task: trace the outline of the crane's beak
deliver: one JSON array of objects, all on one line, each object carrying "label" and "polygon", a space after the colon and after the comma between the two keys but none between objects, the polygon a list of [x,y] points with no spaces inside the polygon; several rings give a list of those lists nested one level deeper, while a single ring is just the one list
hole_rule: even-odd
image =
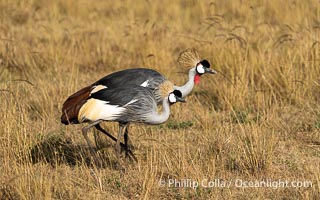
[{"label": "crane's beak", "polygon": [[184,98],[180,97],[176,97],[177,102],[181,102],[185,103],[186,102]]},{"label": "crane's beak", "polygon": [[205,73],[216,74],[218,73],[214,70],[209,68],[207,68],[205,66],[204,70],[205,68]]}]

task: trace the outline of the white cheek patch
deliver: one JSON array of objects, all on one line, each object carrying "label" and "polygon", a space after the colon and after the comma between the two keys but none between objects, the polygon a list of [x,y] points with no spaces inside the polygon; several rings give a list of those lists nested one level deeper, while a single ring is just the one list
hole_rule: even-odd
[{"label": "white cheek patch", "polygon": [[169,98],[168,98],[170,103],[175,103],[177,101],[175,96],[172,92],[169,96]]},{"label": "white cheek patch", "polygon": [[205,72],[205,70],[202,64],[199,64],[196,69],[198,70],[196,71],[200,74],[204,74]]}]

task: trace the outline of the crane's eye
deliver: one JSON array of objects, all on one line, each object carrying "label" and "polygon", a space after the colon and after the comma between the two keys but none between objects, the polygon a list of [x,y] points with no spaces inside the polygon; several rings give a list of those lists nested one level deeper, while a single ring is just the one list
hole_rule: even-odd
[{"label": "crane's eye", "polygon": [[201,75],[202,74],[206,73],[205,72],[204,66],[200,63],[198,63],[196,67],[196,72]]},{"label": "crane's eye", "polygon": [[174,93],[170,93],[168,99],[170,103],[176,103],[177,101],[176,97]]}]

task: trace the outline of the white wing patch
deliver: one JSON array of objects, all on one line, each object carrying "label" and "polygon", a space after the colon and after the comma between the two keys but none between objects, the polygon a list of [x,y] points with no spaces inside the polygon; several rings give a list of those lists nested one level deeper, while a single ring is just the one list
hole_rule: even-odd
[{"label": "white wing patch", "polygon": [[126,109],[117,105],[109,105],[108,102],[92,98],[87,101],[81,108],[78,115],[78,122],[82,122],[86,119],[90,121],[104,120],[109,121],[116,120],[125,110]]},{"label": "white wing patch", "polygon": [[147,80],[143,82],[140,86],[145,87],[149,86],[148,85],[149,80]]},{"label": "white wing patch", "polygon": [[92,94],[97,92],[108,87],[104,86],[105,85],[96,85],[98,86],[94,86],[93,90],[89,93]]}]

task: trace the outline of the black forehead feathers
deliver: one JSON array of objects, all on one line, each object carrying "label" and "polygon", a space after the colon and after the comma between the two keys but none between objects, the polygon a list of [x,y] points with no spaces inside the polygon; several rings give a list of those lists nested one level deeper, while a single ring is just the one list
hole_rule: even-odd
[{"label": "black forehead feathers", "polygon": [[208,68],[210,68],[210,64],[207,60],[203,60],[199,62],[205,67]]},{"label": "black forehead feathers", "polygon": [[174,90],[173,92],[175,96],[180,97],[181,99],[182,95],[181,91],[177,90]]}]

